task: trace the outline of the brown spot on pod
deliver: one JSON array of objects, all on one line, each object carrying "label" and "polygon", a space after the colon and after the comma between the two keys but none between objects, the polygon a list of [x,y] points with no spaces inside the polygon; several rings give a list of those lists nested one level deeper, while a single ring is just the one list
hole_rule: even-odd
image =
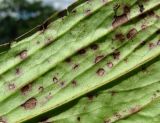
[{"label": "brown spot on pod", "polygon": [[148,72],[147,67],[143,66],[142,65],[141,70],[143,73],[147,73]]},{"label": "brown spot on pod", "polygon": [[143,4],[138,4],[140,12],[142,13],[144,11],[144,7]]},{"label": "brown spot on pod", "polygon": [[144,24],[142,24],[141,27],[142,30],[146,29],[148,27]]},{"label": "brown spot on pod", "polygon": [[19,57],[23,60],[27,58],[27,50],[23,50],[23,51],[19,53]]},{"label": "brown spot on pod", "polygon": [[9,83],[8,86],[9,90],[14,90],[16,87],[14,83]]},{"label": "brown spot on pod", "polygon": [[103,68],[99,68],[96,73],[100,76],[103,76],[105,74],[105,70]]},{"label": "brown spot on pod", "polygon": [[29,92],[31,91],[32,87],[32,83],[31,83],[27,85],[22,88],[21,89],[22,94],[25,95]]},{"label": "brown spot on pod", "polygon": [[74,80],[73,79],[72,84],[74,87],[77,86],[77,82]]},{"label": "brown spot on pod", "polygon": [[134,28],[128,31],[130,32],[127,33],[127,37],[128,39],[132,39],[137,33],[137,30]]},{"label": "brown spot on pod", "polygon": [[84,49],[82,49],[78,51],[78,55],[79,53],[81,55],[86,53],[86,50]]},{"label": "brown spot on pod", "polygon": [[98,56],[95,58],[95,63],[97,63],[103,59],[105,57],[102,55]]},{"label": "brown spot on pod", "polygon": [[77,121],[81,122],[80,121],[80,117],[77,117]]},{"label": "brown spot on pod", "polygon": [[154,48],[155,46],[155,44],[153,43],[149,43],[149,48],[150,50]]},{"label": "brown spot on pod", "polygon": [[94,97],[94,95],[90,94],[88,94],[87,97],[90,101],[92,101]]},{"label": "brown spot on pod", "polygon": [[128,21],[128,18],[126,14],[122,14],[124,15],[116,16],[115,15],[114,21],[112,23],[113,28],[115,28]]},{"label": "brown spot on pod", "polygon": [[118,51],[114,51],[113,54],[112,54],[114,59],[119,60],[120,56],[120,52]]},{"label": "brown spot on pod", "polygon": [[2,120],[0,120],[0,123],[6,123],[6,121]]},{"label": "brown spot on pod", "polygon": [[60,81],[60,86],[63,87],[64,87],[65,83],[63,80],[61,83]]},{"label": "brown spot on pod", "polygon": [[158,42],[157,40],[157,45],[160,45],[160,39]]},{"label": "brown spot on pod", "polygon": [[115,35],[115,39],[121,41],[122,43],[125,39],[125,36],[121,33],[119,33]]},{"label": "brown spot on pod", "polygon": [[73,67],[74,70],[78,68],[79,66],[79,64],[75,64]]},{"label": "brown spot on pod", "polygon": [[92,14],[91,13],[91,11],[92,10],[89,9],[85,10],[85,14],[88,15]]},{"label": "brown spot on pod", "polygon": [[20,68],[16,68],[16,75],[20,75],[21,73],[21,72]]},{"label": "brown spot on pod", "polygon": [[139,105],[136,105],[136,106],[130,109],[130,113],[133,114],[139,112],[141,108]]},{"label": "brown spot on pod", "polygon": [[42,86],[41,86],[38,88],[39,92],[43,92],[44,91],[44,87]]},{"label": "brown spot on pod", "polygon": [[26,110],[30,110],[35,108],[37,104],[37,102],[36,98],[31,98],[28,100],[23,104],[22,103],[22,108],[23,106]]},{"label": "brown spot on pod", "polygon": [[4,118],[0,117],[0,123],[7,123],[7,122]]},{"label": "brown spot on pod", "polygon": [[97,44],[93,44],[89,47],[93,50],[97,50],[98,49],[98,45]]},{"label": "brown spot on pod", "polygon": [[58,82],[58,78],[54,76],[52,80],[53,80],[54,83],[57,83]]},{"label": "brown spot on pod", "polygon": [[111,68],[113,67],[113,63],[112,62],[108,62],[107,65],[110,69]]}]

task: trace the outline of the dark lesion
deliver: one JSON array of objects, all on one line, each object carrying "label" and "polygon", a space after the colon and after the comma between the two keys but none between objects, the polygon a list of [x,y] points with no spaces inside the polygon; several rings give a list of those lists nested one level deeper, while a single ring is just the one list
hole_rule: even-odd
[{"label": "dark lesion", "polygon": [[[130,7],[127,5],[123,5],[117,4],[113,7],[114,13],[114,19],[112,23],[112,26],[115,28],[124,23],[128,21],[128,15],[130,12]],[[123,6],[123,13],[120,15],[118,15],[118,9],[121,9],[121,6]]]},{"label": "dark lesion", "polygon": [[24,109],[29,110],[34,109],[36,107],[37,103],[37,99],[33,97],[33,98],[28,99],[28,100],[20,106],[24,107]]},{"label": "dark lesion", "polygon": [[24,96],[25,95],[29,92],[31,91],[32,87],[32,83],[30,83],[21,88],[21,92]]},{"label": "dark lesion", "polygon": [[28,56],[28,51],[26,50],[22,50],[21,52],[16,55],[17,56],[21,57],[19,58],[23,60],[27,58]]},{"label": "dark lesion", "polygon": [[4,118],[0,116],[0,123],[7,123],[7,122]]}]

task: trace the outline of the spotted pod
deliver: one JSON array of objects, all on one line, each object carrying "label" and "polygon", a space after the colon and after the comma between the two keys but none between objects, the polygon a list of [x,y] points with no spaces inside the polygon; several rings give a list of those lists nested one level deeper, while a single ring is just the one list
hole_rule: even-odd
[{"label": "spotted pod", "polygon": [[[104,101],[101,99],[106,99],[105,107],[111,103],[118,103],[113,101],[112,97],[118,98],[124,100],[129,98],[122,95],[116,97],[118,89],[110,88],[109,84],[113,84],[119,78],[123,77],[123,81],[130,81],[124,77],[133,72],[136,79],[140,79],[136,71],[138,68],[138,72],[142,72],[141,67],[146,64],[151,62],[154,64],[154,59],[158,58],[160,54],[160,38],[159,36],[160,22],[159,18],[160,14],[160,0],[131,0],[91,0],[83,1],[74,4],[75,6],[60,13],[58,18],[52,17],[46,21],[41,26],[37,26],[38,32],[30,31],[31,34],[23,39],[20,38],[16,41],[10,44],[10,48],[8,51],[0,53],[0,121],[8,123],[33,122],[48,122],[47,119],[51,122],[61,122],[65,123],[84,122],[94,122],[94,120],[89,117],[102,117],[95,121],[99,122],[115,122],[115,121],[133,114],[126,111],[124,115],[117,111],[121,111],[118,107],[115,112],[109,110],[103,110],[101,114],[91,114],[80,108],[76,108],[77,116],[63,119],[63,114],[67,116],[71,114],[77,106],[86,105],[86,99],[89,105],[95,97],[90,94],[87,99],[83,96],[93,91],[98,94],[102,94],[98,104],[103,105]],[[77,103],[73,108],[70,104],[76,99],[80,99],[82,103]],[[144,107],[144,105],[149,103],[144,99],[141,100],[145,103],[142,104],[136,100],[138,106]],[[68,110],[57,111],[56,109],[66,109],[65,105],[70,105]],[[136,82],[135,82],[130,82],[134,88],[135,87],[139,88]],[[98,103],[93,103],[91,110],[95,110],[94,105],[97,107]],[[139,95],[137,91],[135,90],[132,95]],[[117,86],[121,86],[122,81],[118,81]],[[107,87],[104,91],[98,90],[103,87]],[[135,114],[140,107],[136,107],[134,112]],[[84,118],[79,114],[84,113]],[[124,109],[130,106],[124,105]],[[141,84],[144,81],[139,80]],[[129,87],[128,90],[134,90]],[[103,108],[99,108],[100,112]],[[106,111],[110,115],[105,114]],[[55,118],[59,116],[59,120]],[[122,83],[122,88],[125,87]],[[152,94],[149,90],[148,93]]]}]

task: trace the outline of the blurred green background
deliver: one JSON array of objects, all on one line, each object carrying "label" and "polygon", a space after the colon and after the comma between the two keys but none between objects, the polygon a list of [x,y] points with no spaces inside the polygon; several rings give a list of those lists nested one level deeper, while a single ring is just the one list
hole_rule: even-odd
[{"label": "blurred green background", "polygon": [[57,11],[59,11],[65,8],[73,2],[76,0],[0,0],[0,44],[5,43],[11,41],[17,37],[28,31],[34,27],[40,24],[47,18],[53,14]]}]

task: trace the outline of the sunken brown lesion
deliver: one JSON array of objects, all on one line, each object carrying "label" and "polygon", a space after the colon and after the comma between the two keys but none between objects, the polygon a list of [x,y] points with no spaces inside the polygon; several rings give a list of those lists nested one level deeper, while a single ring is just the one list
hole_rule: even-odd
[{"label": "sunken brown lesion", "polygon": [[115,60],[119,60],[120,56],[120,51],[116,50],[112,53],[112,55]]},{"label": "sunken brown lesion", "polygon": [[96,72],[98,76],[103,76],[105,74],[105,70],[103,68],[99,68]]},{"label": "sunken brown lesion", "polygon": [[26,50],[24,50],[19,53],[18,54],[18,55],[22,61],[23,60],[26,59],[28,56],[28,51]]},{"label": "sunken brown lesion", "polygon": [[[116,4],[113,8],[115,15],[114,13],[114,18],[112,24],[113,28],[115,28],[124,23],[128,21],[128,15],[130,12],[130,7],[128,5],[124,5]],[[123,13],[120,15],[117,14],[118,10],[118,8],[119,10],[122,5],[123,7]]]},{"label": "sunken brown lesion", "polygon": [[98,55],[100,56],[96,56],[94,63],[98,63],[100,61],[104,58],[104,55]]},{"label": "sunken brown lesion", "polygon": [[36,107],[37,103],[37,99],[33,97],[34,98],[31,98],[21,105],[23,107],[25,108],[23,109],[29,110],[34,109]]},{"label": "sunken brown lesion", "polygon": [[25,95],[29,92],[31,91],[32,87],[32,83],[30,83],[26,85],[22,88],[21,87],[21,92],[24,96]]},{"label": "sunken brown lesion", "polygon": [[99,44],[91,44],[90,47],[92,50],[97,50],[99,48],[98,45]]},{"label": "sunken brown lesion", "polygon": [[115,39],[121,42],[125,41],[125,35],[121,33],[117,33],[115,36]]},{"label": "sunken brown lesion", "polygon": [[131,28],[133,29],[129,30],[128,34],[127,32],[127,38],[129,39],[133,39],[131,38],[135,37],[136,33],[137,35],[137,30],[135,28]]},{"label": "sunken brown lesion", "polygon": [[77,53],[81,55],[86,53],[86,49],[82,49],[78,51],[79,52]]},{"label": "sunken brown lesion", "polygon": [[107,65],[110,69],[111,68],[113,67],[113,63],[112,62],[108,62]]},{"label": "sunken brown lesion", "polygon": [[75,87],[77,86],[77,82],[78,81],[74,80],[71,82],[74,88]]},{"label": "sunken brown lesion", "polygon": [[7,123],[6,119],[5,118],[0,116],[0,123]]},{"label": "sunken brown lesion", "polygon": [[116,16],[114,18],[114,22],[113,20],[112,26],[115,28],[124,23],[128,21],[128,18],[126,14],[122,14],[124,15]]},{"label": "sunken brown lesion", "polygon": [[20,75],[22,72],[20,68],[16,68],[15,71],[16,75]]},{"label": "sunken brown lesion", "polygon": [[150,50],[154,48],[156,45],[153,43],[149,43],[148,45]]},{"label": "sunken brown lesion", "polygon": [[58,79],[55,75],[52,79],[54,83],[57,83],[58,81]]}]

